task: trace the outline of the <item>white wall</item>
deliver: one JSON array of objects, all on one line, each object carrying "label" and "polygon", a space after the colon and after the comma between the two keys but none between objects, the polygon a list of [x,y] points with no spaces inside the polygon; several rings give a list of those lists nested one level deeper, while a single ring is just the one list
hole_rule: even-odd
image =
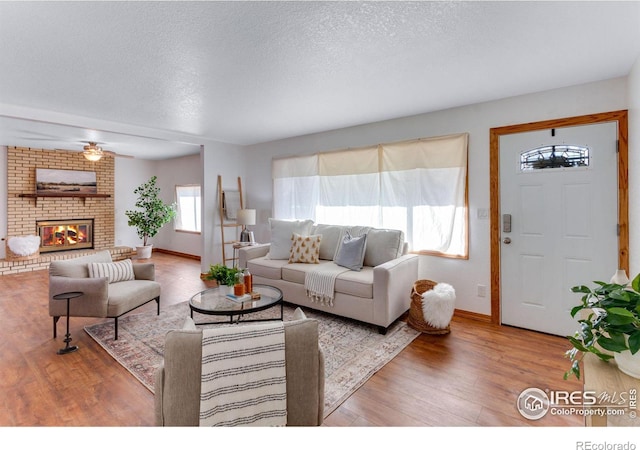
[{"label": "white wall", "polygon": [[630,261],[630,272],[629,277],[632,278],[640,272],[640,205],[637,200],[635,202],[635,195],[640,193],[640,55],[634,65],[628,77],[629,105],[629,191],[629,221],[630,241],[629,245]]},{"label": "white wall", "polygon": [[516,97],[409,117],[251,146],[244,149],[246,159],[252,161],[247,167],[247,178],[251,180],[247,187],[248,202],[259,211],[258,220],[261,225],[255,226],[256,241],[267,242],[269,237],[266,219],[271,215],[272,191],[270,167],[273,158],[297,154],[306,154],[349,147],[356,147],[380,143],[466,132],[470,133],[469,150],[469,169],[470,247],[468,260],[461,260],[423,256],[420,265],[420,278],[427,278],[452,284],[456,289],[458,309],[490,315],[490,297],[481,298],[476,295],[476,285],[490,285],[490,235],[489,220],[476,218],[478,209],[489,209],[489,128],[522,123],[618,110],[627,109],[627,81],[625,77],[601,82]]},{"label": "white wall", "polygon": [[[135,228],[131,227],[127,224],[126,210],[133,209],[138,196],[132,192],[140,185],[148,180],[151,176],[156,174],[156,168],[157,162],[148,160],[116,158],[115,163],[114,215],[115,241],[116,246],[124,246],[135,247],[142,244],[142,240],[137,235]],[[155,244],[155,238],[150,241]]]},{"label": "white wall", "polygon": [[[249,191],[255,183],[246,177],[246,168],[255,164],[252,160],[244,158],[245,154],[240,146],[211,141],[203,144],[204,148],[201,153],[202,186],[203,204],[202,212],[203,216],[203,227],[201,268],[203,272],[208,270],[209,264],[222,263],[222,249],[218,203],[217,177],[221,174],[223,190],[237,190],[237,178],[242,177],[243,194]],[[245,202],[245,207],[253,207],[251,203]],[[263,170],[270,172],[270,166]],[[226,251],[230,251],[229,246]]]}]

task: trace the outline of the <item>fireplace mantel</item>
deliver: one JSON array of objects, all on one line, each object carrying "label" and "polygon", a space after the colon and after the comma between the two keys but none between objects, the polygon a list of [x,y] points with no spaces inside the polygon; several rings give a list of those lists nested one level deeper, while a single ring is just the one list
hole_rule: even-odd
[{"label": "fireplace mantel", "polygon": [[82,198],[83,200],[87,198],[109,198],[112,196],[110,194],[106,194],[94,193],[95,194],[87,193],[60,193],[42,194],[22,193],[18,195],[18,197],[27,198],[31,198],[35,199],[37,207],[37,198]]}]

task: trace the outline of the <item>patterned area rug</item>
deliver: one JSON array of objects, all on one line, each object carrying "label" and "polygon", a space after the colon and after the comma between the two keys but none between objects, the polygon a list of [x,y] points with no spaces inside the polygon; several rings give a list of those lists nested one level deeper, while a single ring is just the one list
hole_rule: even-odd
[{"label": "patterned area rug", "polygon": [[[415,339],[420,333],[409,327],[405,322],[399,321],[392,325],[386,335],[378,334],[377,327],[303,308],[306,315],[319,321],[319,340],[325,356],[325,417],[332,412],[375,373]],[[130,372],[146,387],[153,393],[154,373],[162,361],[165,335],[168,330],[182,328],[185,318],[189,316],[188,302],[164,307],[159,316],[153,311],[125,316],[119,320],[119,340],[113,341],[113,320],[85,327],[85,331],[109,353],[113,358]],[[285,320],[290,320],[294,311],[293,307],[285,305],[284,312]],[[196,314],[194,318],[196,322],[212,320],[210,316],[203,316]],[[257,314],[273,316],[280,311],[272,309]]]}]

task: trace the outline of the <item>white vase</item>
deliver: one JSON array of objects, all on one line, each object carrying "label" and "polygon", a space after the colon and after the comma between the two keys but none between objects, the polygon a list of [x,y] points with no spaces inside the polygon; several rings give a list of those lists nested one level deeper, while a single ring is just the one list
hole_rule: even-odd
[{"label": "white vase", "polygon": [[630,281],[624,269],[618,269],[613,276],[610,281],[610,283],[614,284],[623,285],[627,285]]},{"label": "white vase", "polygon": [[618,366],[619,370],[628,375],[632,377],[640,379],[640,351],[633,356],[630,351],[626,350],[626,351],[614,353],[614,359]]},{"label": "white vase", "polygon": [[147,259],[151,257],[152,253],[152,245],[147,245],[145,246],[137,246],[136,249],[136,254],[139,259]]}]

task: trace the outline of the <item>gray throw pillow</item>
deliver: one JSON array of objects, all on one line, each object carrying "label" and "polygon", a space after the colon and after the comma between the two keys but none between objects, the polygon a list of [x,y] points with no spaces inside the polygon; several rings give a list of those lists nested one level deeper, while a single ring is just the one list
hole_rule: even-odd
[{"label": "gray throw pillow", "polygon": [[355,271],[360,271],[363,266],[364,257],[366,249],[366,243],[367,235],[365,234],[355,237],[351,236],[350,232],[346,232],[339,244],[334,261],[337,265],[348,268]]}]

